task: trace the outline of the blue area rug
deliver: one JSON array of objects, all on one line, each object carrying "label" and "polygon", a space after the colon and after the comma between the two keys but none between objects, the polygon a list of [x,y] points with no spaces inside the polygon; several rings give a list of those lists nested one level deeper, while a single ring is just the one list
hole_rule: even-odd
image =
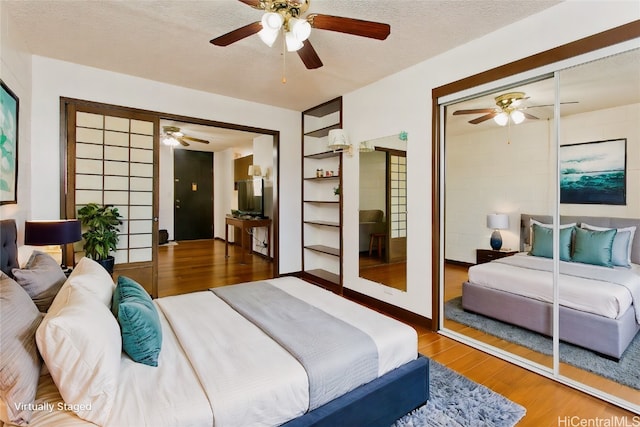
[{"label": "blue area rug", "polygon": [[430,359],[430,399],[426,404],[400,419],[391,427],[424,427],[428,426],[441,427],[512,427],[526,414],[525,408],[507,399],[503,396],[482,385],[478,384]]},{"label": "blue area rug", "polygon": [[[637,363],[640,359],[640,334],[637,334],[618,362],[603,357],[589,350],[563,342],[560,343],[560,361],[602,376],[633,388],[640,390],[640,370]],[[486,333],[547,355],[552,355],[552,342],[551,338],[528,330],[464,310],[461,305],[461,296],[450,300],[445,303],[445,314],[447,318],[482,331]]]}]

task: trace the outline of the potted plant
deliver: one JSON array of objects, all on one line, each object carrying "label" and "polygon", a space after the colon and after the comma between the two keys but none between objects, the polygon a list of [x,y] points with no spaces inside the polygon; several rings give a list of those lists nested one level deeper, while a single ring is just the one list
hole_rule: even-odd
[{"label": "potted plant", "polygon": [[90,203],[78,210],[78,218],[83,226],[87,229],[83,234],[85,255],[99,263],[111,274],[113,273],[114,263],[114,258],[110,253],[116,250],[118,239],[118,226],[122,224],[121,216],[117,208],[110,205],[101,206],[95,203]]}]

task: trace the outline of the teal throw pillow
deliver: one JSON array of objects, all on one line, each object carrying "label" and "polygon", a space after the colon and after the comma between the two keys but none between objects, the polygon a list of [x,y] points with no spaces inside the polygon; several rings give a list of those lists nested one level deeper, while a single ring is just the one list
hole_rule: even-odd
[{"label": "teal throw pillow", "polygon": [[156,367],[162,344],[162,330],[158,312],[149,295],[140,284],[129,278],[123,276],[119,276],[117,285],[114,291],[112,306],[112,310],[120,325],[122,334],[122,346],[124,351],[136,362]]},{"label": "teal throw pillow", "polygon": [[608,267],[613,267],[612,258],[612,252],[613,242],[617,233],[616,229],[604,231],[587,230],[577,227],[576,231],[573,261],[578,262]]},{"label": "teal throw pillow", "polygon": [[[553,228],[543,227],[535,223],[532,225],[533,239],[533,244],[530,253],[531,255],[540,257],[553,258]],[[560,229],[560,237],[559,248],[560,252],[559,256],[562,261],[571,261],[571,246],[573,234],[575,227],[569,227]]]}]

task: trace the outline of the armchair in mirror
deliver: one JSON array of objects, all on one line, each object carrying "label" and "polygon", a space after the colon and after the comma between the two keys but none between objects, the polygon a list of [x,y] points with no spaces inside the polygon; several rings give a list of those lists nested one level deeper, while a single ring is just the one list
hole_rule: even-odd
[{"label": "armchair in mirror", "polygon": [[359,208],[359,276],[363,278],[406,292],[406,234],[407,230],[406,193],[406,159],[407,133],[397,134],[360,143]]}]

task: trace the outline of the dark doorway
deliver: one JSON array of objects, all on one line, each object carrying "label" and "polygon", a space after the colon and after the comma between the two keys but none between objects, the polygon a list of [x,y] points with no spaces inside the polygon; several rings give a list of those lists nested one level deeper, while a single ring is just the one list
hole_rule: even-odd
[{"label": "dark doorway", "polygon": [[213,153],[176,149],[174,153],[174,237],[176,241],[184,240],[213,239]]}]

